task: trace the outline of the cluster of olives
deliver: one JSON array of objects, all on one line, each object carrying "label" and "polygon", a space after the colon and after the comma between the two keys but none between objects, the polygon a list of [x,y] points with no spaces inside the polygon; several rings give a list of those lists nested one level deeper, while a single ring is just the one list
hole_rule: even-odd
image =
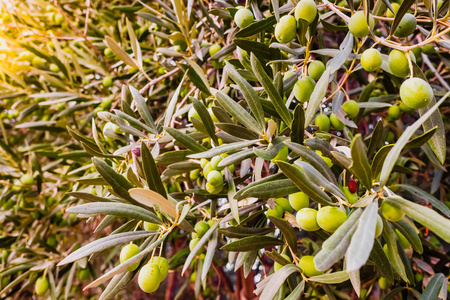
[{"label": "cluster of olives", "polygon": [[[217,194],[221,192],[223,188],[224,184],[224,171],[225,167],[219,167],[218,165],[223,158],[227,157],[227,154],[223,154],[212,157],[210,161],[206,159],[202,159],[201,162],[202,172],[207,181],[206,186],[206,190],[211,194]],[[199,170],[191,172],[191,179],[193,178],[193,174],[199,176],[198,171]],[[228,166],[231,172],[234,172],[234,165],[230,165],[232,166]]]},{"label": "cluster of olives", "polygon": [[[143,292],[150,293],[156,291],[159,287],[160,283],[166,278],[168,274],[169,266],[167,260],[163,257],[158,256],[158,257],[155,256],[150,259],[151,260],[140,269],[138,279],[138,283]],[[122,263],[136,255],[140,253],[140,248],[136,244],[130,243],[122,248],[120,255],[120,262]],[[127,268],[127,270],[131,272],[135,270],[139,267],[140,263],[139,261]]]},{"label": "cluster of olives", "polygon": [[[337,130],[342,130],[345,126],[335,113],[331,113],[329,117],[325,114],[322,113],[317,115],[314,121],[316,126],[322,131],[326,132],[330,131],[331,125]],[[358,116],[360,109],[358,103],[354,100],[348,100],[342,104],[342,109],[351,120]]]},{"label": "cluster of olives", "polygon": [[[191,239],[189,243],[189,249],[192,251],[198,243],[199,241],[210,228],[214,223],[214,220],[209,220],[208,222],[202,221],[197,222],[195,226],[194,227],[195,233],[194,231],[191,235]],[[199,253],[200,253],[204,250],[200,249]]]}]

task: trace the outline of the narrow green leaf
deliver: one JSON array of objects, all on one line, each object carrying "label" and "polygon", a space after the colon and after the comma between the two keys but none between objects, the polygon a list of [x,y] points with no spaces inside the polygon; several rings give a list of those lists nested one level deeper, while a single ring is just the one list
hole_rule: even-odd
[{"label": "narrow green leaf", "polygon": [[[432,113],[430,117],[426,120],[422,124],[424,131],[429,131],[436,127],[436,134],[433,135],[428,142],[428,143],[438,159],[443,165],[446,157],[446,148],[445,129],[444,124],[441,113],[437,110]],[[422,116],[428,112],[433,107],[436,101],[433,98],[428,105],[424,108],[419,109],[419,115]],[[443,98],[448,97],[449,93],[447,93]]]},{"label": "narrow green leaf", "polygon": [[127,52],[124,51],[113,39],[108,36],[106,36],[104,41],[106,45],[110,48],[112,52],[126,64],[137,69],[139,69],[139,67],[135,60],[130,57]]},{"label": "narrow green leaf", "polygon": [[325,284],[338,284],[346,281],[350,278],[349,277],[348,273],[345,271],[340,271],[332,273],[315,276],[309,278],[308,281],[324,283]]},{"label": "narrow green leaf", "polygon": [[253,71],[258,80],[264,88],[275,108],[277,112],[288,127],[291,127],[292,119],[292,115],[286,106],[281,96],[273,84],[271,80],[265,71],[257,57],[252,52],[250,59]]},{"label": "narrow green leaf", "polygon": [[220,248],[223,250],[235,252],[237,251],[242,252],[253,251],[259,249],[267,248],[275,246],[285,244],[278,239],[272,237],[264,236],[249,236],[251,237],[246,237],[229,243]]},{"label": "narrow green leaf", "polygon": [[403,17],[408,11],[415,2],[415,0],[405,0],[401,5],[397,12],[396,11],[395,17],[390,30],[390,35],[392,35],[398,26],[401,21]]},{"label": "narrow green leaf", "polygon": [[394,276],[392,267],[378,239],[375,239],[375,240],[372,251],[370,255],[370,260],[374,262],[374,264],[377,268],[383,277],[384,277],[391,283],[395,282],[394,281]]},{"label": "narrow green leaf", "polygon": [[425,206],[420,205],[410,201],[398,196],[392,196],[385,199],[393,205],[401,209],[404,213],[417,222],[428,228],[432,231],[437,235],[450,244],[450,230],[448,230],[450,227],[450,220],[442,216],[433,210]]},{"label": "narrow green leaf", "polygon": [[261,199],[265,199],[283,197],[288,195],[299,191],[299,188],[289,179],[285,179],[281,180],[275,180],[270,182],[266,182],[250,186],[244,190],[244,191],[234,197],[239,200],[250,197],[253,197]]},{"label": "narrow green leaf", "polygon": [[207,148],[206,148],[191,137],[184,133],[179,130],[169,127],[164,127],[164,128],[171,136],[185,147],[195,152],[202,152],[207,151]]},{"label": "narrow green leaf", "polygon": [[[439,294],[443,286],[447,284],[447,281],[444,274],[440,273],[434,275],[428,283],[426,287],[423,292],[421,300],[433,300],[438,299]],[[446,293],[443,293],[445,300]]]},{"label": "narrow green leaf", "polygon": [[259,124],[258,131],[263,133],[265,124],[264,112],[257,93],[254,89],[236,70],[229,62],[226,62],[226,66],[225,69],[233,80],[233,81],[237,83],[243,95],[255,117]]},{"label": "narrow green leaf", "polygon": [[158,168],[152,155],[149,149],[143,140],[141,143],[141,148],[142,164],[145,178],[150,189],[158,193],[164,197],[167,198],[166,192],[162,181],[160,175]]},{"label": "narrow green leaf", "polygon": [[383,232],[382,234],[387,246],[387,252],[386,254],[394,269],[406,283],[409,281],[407,277],[405,267],[400,257],[398,252],[397,235],[391,227],[391,226],[383,217]]},{"label": "narrow green leaf", "polygon": [[186,74],[185,74],[178,85],[177,89],[175,91],[170,99],[167,103],[166,110],[165,108],[164,121],[163,126],[166,127],[170,125],[172,121],[179,95],[180,95],[181,90],[185,85],[183,84],[186,78]]},{"label": "narrow green leaf", "polygon": [[295,143],[302,144],[303,144],[304,137],[305,123],[305,113],[303,108],[300,104],[295,107],[293,114],[293,121],[291,131],[291,141]]},{"label": "narrow green leaf", "polygon": [[305,146],[295,143],[286,141],[285,143],[293,152],[301,157],[301,158],[309,163],[318,171],[330,182],[331,182],[337,186],[337,182],[335,176],[322,157],[321,157],[314,151],[310,149]]},{"label": "narrow green leaf", "polygon": [[399,188],[412,194],[413,198],[418,198],[423,200],[429,203],[436,209],[442,212],[445,216],[450,217],[450,209],[443,203],[438,199],[423,190],[422,189],[412,185],[404,184],[396,184],[398,185],[394,185]]},{"label": "narrow green leaf", "polygon": [[124,199],[134,204],[136,204],[133,198],[129,195],[128,190],[134,187],[125,177],[118,173],[112,168],[103,160],[96,158],[92,159],[95,167],[105,181],[111,186],[115,193]]},{"label": "narrow green leaf", "polygon": [[275,228],[259,228],[249,227],[239,226],[237,227],[233,227],[221,228],[220,227],[219,232],[230,238],[242,238],[252,236],[263,236],[273,232]]},{"label": "narrow green leaf", "polygon": [[264,129],[261,126],[246,110],[227,95],[219,91],[216,94],[216,98],[220,105],[230,114],[238,121],[244,125],[247,128],[255,132],[256,133],[261,134]]},{"label": "narrow green leaf", "polygon": [[358,222],[357,228],[355,232],[352,237],[350,244],[346,252],[346,259],[347,263],[346,268],[347,271],[354,271],[358,270],[365,265],[370,255],[373,246],[378,213],[378,201],[376,200],[365,209]]},{"label": "narrow green leaf", "polygon": [[148,133],[157,134],[157,132],[152,128],[146,125],[135,118],[119,110],[113,110],[114,113],[119,117],[125,120],[133,126],[139,129],[147,131]]},{"label": "narrow green leaf", "polygon": [[277,276],[273,276],[267,284],[262,293],[259,299],[262,300],[271,300],[275,299],[275,296],[283,284],[290,275],[297,272],[299,274],[300,270],[297,266],[293,264],[290,264],[283,267],[278,271],[277,272]]},{"label": "narrow green leaf", "polygon": [[131,23],[127,17],[126,19],[126,25],[128,30],[128,34],[130,39],[131,46],[135,57],[137,61],[138,66],[140,67],[139,69],[143,68],[142,67],[142,54],[140,46],[139,41],[136,36],[133,28]]},{"label": "narrow green leaf", "polygon": [[228,144],[224,144],[206,151],[200,153],[192,154],[187,157],[191,158],[199,159],[202,158],[208,158],[225,153],[233,152],[239,149],[250,146],[258,142],[260,140],[258,139],[256,140],[246,141],[230,143]]},{"label": "narrow green leaf", "polygon": [[145,100],[139,92],[138,90],[131,86],[129,86],[130,91],[134,100],[136,107],[145,123],[152,128],[154,132],[158,132],[153,119],[145,101]]},{"label": "narrow green leaf", "polygon": [[94,203],[89,203],[76,206],[72,207],[69,207],[66,211],[73,213],[84,214],[104,214],[116,216],[121,217],[132,218],[137,220],[141,220],[157,224],[162,224],[161,220],[153,213],[141,207],[134,205],[124,203],[106,202],[98,202]]},{"label": "narrow green leaf", "polygon": [[299,189],[306,194],[313,200],[321,204],[326,205],[336,205],[328,195],[318,186],[306,177],[301,169],[288,163],[280,161],[277,161],[277,163],[282,172],[289,178],[290,178]]},{"label": "narrow green leaf", "polygon": [[314,262],[317,270],[321,271],[325,271],[332,267],[336,262],[343,258],[346,252],[351,240],[353,234],[357,228],[359,219],[362,213],[362,209],[358,209],[353,212],[345,222],[322,244],[322,249],[315,255]]},{"label": "narrow green leaf", "polygon": [[208,134],[209,135],[216,145],[218,145],[218,141],[217,137],[215,133],[215,127],[212,119],[207,109],[203,104],[202,102],[197,99],[193,97],[189,97],[193,103],[195,109],[199,115],[206,130]]},{"label": "narrow green leaf", "polygon": [[290,248],[294,251],[297,249],[297,240],[296,233],[293,228],[287,221],[271,216],[269,216],[270,221],[279,229],[285,238]]},{"label": "narrow green leaf", "polygon": [[78,260],[82,258],[90,255],[94,253],[99,252],[119,244],[123,244],[132,241],[150,236],[156,234],[156,232],[150,231],[139,231],[135,232],[128,232],[120,233],[101,238],[90,243],[73,252],[68,256],[58,263],[58,266],[62,266]]},{"label": "narrow green leaf", "polygon": [[365,187],[370,190],[372,186],[372,174],[370,166],[368,161],[367,154],[367,150],[362,140],[361,134],[357,134],[353,139],[350,148],[351,148],[352,162],[350,169],[358,178]]},{"label": "narrow green leaf", "polygon": [[326,94],[329,82],[329,78],[331,73],[329,68],[327,68],[317,83],[312,94],[311,95],[305,114],[305,126],[309,125],[313,119],[317,109],[322,101],[323,101]]},{"label": "narrow green leaf", "polygon": [[387,182],[394,166],[403,148],[414,133],[423,123],[426,120],[432,115],[435,110],[437,110],[440,105],[445,101],[446,97],[443,97],[440,101],[431,108],[424,114],[413,124],[407,127],[406,129],[400,137],[389,153],[390,154],[388,159],[386,159],[381,171],[380,178],[380,188],[384,186]]}]

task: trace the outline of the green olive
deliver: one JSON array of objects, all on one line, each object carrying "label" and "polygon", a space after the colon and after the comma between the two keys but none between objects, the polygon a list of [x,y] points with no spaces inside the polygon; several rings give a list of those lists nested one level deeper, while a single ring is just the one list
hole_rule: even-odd
[{"label": "green olive", "polygon": [[210,56],[212,56],[221,50],[222,47],[221,46],[217,44],[214,44],[210,46],[209,51]]},{"label": "green olive", "polygon": [[276,156],[272,160],[273,162],[278,161],[286,161],[288,157],[289,153],[289,148],[285,145],[279,149],[279,150]]},{"label": "green olive", "polygon": [[319,150],[314,151],[316,152],[316,154],[320,156],[330,168],[333,166],[333,163],[329,157],[323,156],[321,151]]},{"label": "green olive", "polygon": [[424,46],[423,46],[421,50],[424,54],[430,55],[436,53],[436,50],[433,44],[428,44]]},{"label": "green olive", "polygon": [[297,81],[294,86],[293,91],[296,99],[300,102],[305,102],[309,100],[313,91],[315,87],[315,81],[309,76],[305,76]]},{"label": "green olive", "polygon": [[276,204],[282,207],[283,210],[289,212],[289,213],[293,213],[293,209],[291,205],[290,204],[289,200],[285,198],[276,198],[275,201]]},{"label": "green olive", "polygon": [[330,119],[331,125],[337,130],[343,130],[345,126],[345,124],[340,121],[336,114],[332,113],[331,112]]},{"label": "green olive", "polygon": [[330,120],[328,116],[324,114],[320,114],[316,116],[315,121],[315,125],[319,127],[319,130],[326,132],[328,132],[330,129]]},{"label": "green olive", "polygon": [[[274,271],[276,272],[280,270],[284,265],[278,264],[280,263],[275,262],[274,265]],[[288,261],[291,262],[291,258],[286,254],[282,254],[280,255]]]},{"label": "green olive", "polygon": [[393,120],[396,120],[400,118],[402,112],[399,106],[397,105],[392,105],[388,110],[388,117]]},{"label": "green olive", "polygon": [[89,280],[91,276],[90,270],[87,268],[83,268],[85,269],[81,269],[77,270],[77,276],[79,280],[84,281]]},{"label": "green olive", "polygon": [[34,182],[34,177],[30,174],[25,174],[21,176],[20,181],[23,183],[21,184],[28,185],[32,185]]},{"label": "green olive", "polygon": [[200,238],[210,229],[210,226],[204,221],[200,221],[198,222],[197,222],[194,228],[195,232],[197,233]]},{"label": "green olive", "polygon": [[358,103],[354,100],[347,100],[342,106],[342,108],[349,118],[355,118],[359,113],[360,109]]},{"label": "green olive", "polygon": [[373,48],[372,48],[365,50],[361,56],[361,64],[365,71],[372,72],[377,70],[381,67],[382,61],[382,57],[379,51]]},{"label": "green olive", "polygon": [[369,24],[371,29],[373,29],[375,25],[375,21],[372,15],[370,13],[369,16],[369,23],[367,23],[367,19],[363,11],[358,11],[352,15],[348,23],[348,26],[349,30],[355,37],[360,38],[366,37],[369,33]]},{"label": "green olive", "polygon": [[377,215],[377,219],[375,233],[375,238],[379,237],[381,234],[383,230],[383,222],[381,217],[379,216],[381,215]]},{"label": "green olive", "polygon": [[304,274],[308,277],[318,276],[319,275],[323,274],[323,272],[317,270],[315,266],[314,260],[314,256],[306,255],[305,255],[300,258],[298,266],[299,266],[303,273]]},{"label": "green olive", "polygon": [[398,77],[404,78],[408,76],[410,72],[410,69],[408,60],[404,52],[399,50],[394,49],[390,53],[388,57],[388,62],[391,73]]},{"label": "green olive", "polygon": [[399,208],[386,201],[383,201],[381,205],[380,209],[385,219],[390,220],[388,221],[395,222],[399,221],[403,218],[404,214],[403,211]]},{"label": "green olive", "polygon": [[300,228],[307,231],[315,231],[319,229],[321,229],[320,228],[317,222],[317,210],[310,208],[303,208],[298,211],[296,215],[296,221]]},{"label": "green olive", "polygon": [[407,249],[411,247],[411,245],[410,243],[404,235],[397,229],[395,229],[395,233],[397,234],[399,242],[400,242],[401,246],[405,249]]},{"label": "green olive", "polygon": [[268,209],[266,213],[267,218],[268,217],[271,216],[277,218],[283,218],[284,211],[281,205],[275,205],[273,209],[271,208]]},{"label": "green olive", "polygon": [[151,293],[157,290],[159,287],[161,280],[161,274],[158,265],[150,263],[145,265],[144,265],[139,272],[138,281],[139,286],[141,290],[147,293]]},{"label": "green olive", "polygon": [[217,170],[213,170],[208,173],[207,179],[210,184],[215,187],[222,186],[224,181],[223,179],[223,175],[218,171]]},{"label": "green olive", "polygon": [[424,107],[428,105],[428,104],[434,97],[433,91],[430,85],[426,81],[422,79],[417,77],[413,77],[408,79],[403,82],[400,88],[400,97],[404,104],[414,109],[419,109]]},{"label": "green olive", "polygon": [[349,187],[344,187],[342,188],[347,199],[350,204],[354,204],[358,199],[358,197],[356,193],[352,193],[350,192]]},{"label": "green olive", "polygon": [[394,13],[388,8],[386,11],[386,17],[390,18],[394,18],[396,13],[397,13],[399,8],[400,8],[400,5],[399,4],[394,2],[395,3],[391,3],[391,5],[394,11]]},{"label": "green olive", "polygon": [[223,185],[221,185],[215,186],[211,184],[209,183],[210,182],[206,183],[206,189],[208,193],[213,194],[217,194],[221,192],[223,188]]},{"label": "green olive", "polygon": [[[122,248],[120,255],[120,262],[123,263],[127,260],[140,253],[141,252],[139,248],[140,247],[135,244],[128,244]],[[137,262],[127,268],[127,270],[131,272],[138,268],[140,261]]]},{"label": "green olive", "polygon": [[234,20],[236,24],[239,28],[243,28],[246,27],[252,23],[253,23],[254,19],[254,15],[253,14],[249,9],[245,8],[240,8],[236,13],[234,17]]},{"label": "green olive", "polygon": [[305,20],[310,24],[313,22],[317,15],[317,6],[314,0],[300,0],[297,5],[295,11],[295,18],[296,20],[301,19]]},{"label": "green olive", "polygon": [[417,21],[414,15],[410,14],[411,13],[406,13],[398,25],[395,31],[394,30],[394,35],[398,37],[406,37],[412,34],[415,30],[417,26]]},{"label": "green olive", "polygon": [[309,196],[304,193],[305,192],[296,192],[298,193],[290,194],[288,198],[289,199],[289,203],[293,209],[297,210],[297,211],[304,208],[308,208],[309,206]]},{"label": "green olive", "polygon": [[379,286],[381,290],[386,290],[388,287],[388,282],[386,278],[384,277],[380,277],[378,281]]},{"label": "green olive", "polygon": [[159,256],[154,256],[150,261],[150,263],[156,264],[159,268],[161,276],[161,281],[162,281],[167,277],[169,269],[169,265],[167,259],[163,257]]},{"label": "green olive", "polygon": [[346,221],[347,217],[346,213],[337,207],[329,206],[325,206],[320,209],[317,214],[317,223],[319,227],[329,232],[334,232]]},{"label": "green olive", "polygon": [[113,81],[111,77],[107,76],[105,76],[102,81],[103,86],[106,88],[108,88],[112,86],[113,85]]},{"label": "green olive", "polygon": [[315,60],[315,61],[310,62],[308,66],[308,75],[314,80],[319,80],[326,68],[322,61]]},{"label": "green olive", "polygon": [[47,277],[42,276],[37,279],[35,285],[35,293],[39,296],[41,296],[45,294],[49,288],[49,282],[47,278]]},{"label": "green olive", "polygon": [[275,36],[279,43],[287,43],[291,41],[296,35],[297,24],[294,16],[290,15],[286,15],[282,17],[281,17],[278,23],[276,24],[275,29]]}]

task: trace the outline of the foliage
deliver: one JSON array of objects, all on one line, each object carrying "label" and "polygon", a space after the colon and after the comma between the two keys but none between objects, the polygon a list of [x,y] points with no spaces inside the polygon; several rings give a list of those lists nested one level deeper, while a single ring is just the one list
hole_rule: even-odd
[{"label": "foliage", "polygon": [[[206,298],[233,294],[264,299],[335,298],[412,296],[427,299],[446,296],[450,237],[450,210],[445,198],[449,191],[444,176],[446,161],[446,135],[449,64],[449,1],[390,3],[386,1],[338,2],[301,0],[299,5],[286,1],[248,1],[244,12],[232,2],[178,1],[129,2],[77,1],[57,2],[8,0],[2,3],[1,42],[1,134],[0,145],[2,260],[0,295],[10,298],[49,293],[53,299],[90,297],[104,299],[129,296],[139,286],[155,298],[201,297]],[[416,94],[407,77],[422,82]]]}]

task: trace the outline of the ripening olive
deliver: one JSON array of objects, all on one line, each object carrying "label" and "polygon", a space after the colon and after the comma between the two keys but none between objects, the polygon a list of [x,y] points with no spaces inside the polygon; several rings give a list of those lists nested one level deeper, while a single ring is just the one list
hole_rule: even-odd
[{"label": "ripening olive", "polygon": [[296,20],[301,19],[305,20],[310,24],[313,22],[317,15],[317,6],[314,0],[300,0],[297,5],[295,11],[295,18]]},{"label": "ripening olive", "polygon": [[147,293],[151,293],[157,290],[160,284],[161,280],[161,274],[158,265],[150,263],[144,265],[139,272],[138,281],[139,286],[141,290]]},{"label": "ripening olive", "polygon": [[291,41],[296,35],[297,24],[294,16],[290,15],[286,15],[282,17],[281,17],[279,21],[275,27],[275,36],[279,43],[287,43]]},{"label": "ripening olive", "polygon": [[386,201],[383,201],[380,208],[384,218],[392,222],[396,222],[401,220],[402,219],[404,215],[403,211],[399,208]]},{"label": "ripening olive", "polygon": [[350,32],[356,37],[361,38],[366,37],[369,33],[369,26],[370,24],[370,28],[373,29],[375,25],[375,21],[372,15],[370,13],[369,16],[369,24],[367,22],[367,19],[363,11],[358,11],[352,15],[348,23],[348,27]]},{"label": "ripening olive", "polygon": [[298,211],[296,215],[296,220],[300,228],[307,231],[315,231],[319,229],[321,229],[320,228],[317,222],[317,210],[310,208],[303,208]]},{"label": "ripening olive", "polygon": [[306,255],[305,255],[301,257],[299,261],[299,265],[298,265],[304,274],[308,277],[309,277],[320,275],[324,273],[322,272],[317,270],[314,263],[314,256]]},{"label": "ripening olive", "polygon": [[365,71],[372,72],[377,70],[381,67],[382,61],[382,57],[379,51],[373,48],[372,48],[365,50],[361,56],[361,64]]},{"label": "ripening olive", "polygon": [[398,37],[406,37],[412,34],[415,30],[417,26],[417,21],[414,15],[410,14],[411,13],[406,13],[398,25],[395,31],[394,30],[394,35]]},{"label": "ripening olive", "polygon": [[326,68],[322,61],[316,60],[309,63],[308,68],[308,75],[314,80],[319,80]]},{"label": "ripening olive", "polygon": [[400,97],[403,102],[408,106],[412,108],[417,109],[422,108],[428,105],[428,104],[434,97],[433,91],[430,85],[424,80],[420,78],[415,77],[407,79],[403,82],[400,88]]},{"label": "ripening olive", "polygon": [[347,100],[342,106],[342,108],[349,118],[353,118],[357,116],[359,113],[360,109],[358,103],[354,100]]},{"label": "ripening olive", "polygon": [[246,27],[251,24],[254,20],[254,16],[252,12],[249,9],[245,8],[240,8],[236,13],[234,17],[234,20],[236,24],[239,28],[243,28]]},{"label": "ripening olive", "polygon": [[[120,255],[120,262],[123,263],[127,260],[140,253],[141,252],[139,248],[140,247],[135,244],[128,244],[122,248]],[[128,271],[134,271],[139,266],[140,262],[138,261],[127,268]]]},{"label": "ripening olive", "polygon": [[307,195],[303,192],[299,192],[291,194],[290,194],[288,198],[289,199],[289,203],[293,209],[297,210],[297,211],[303,208],[305,208],[309,207],[309,196]]},{"label": "ripening olive", "polygon": [[296,99],[300,102],[305,102],[309,100],[312,93],[315,87],[315,81],[309,76],[305,76],[297,81],[294,86],[293,91]]},{"label": "ripening olive", "polygon": [[315,121],[315,125],[319,127],[319,130],[326,132],[328,132],[330,129],[330,120],[328,116],[324,114],[320,114],[316,116]]}]

